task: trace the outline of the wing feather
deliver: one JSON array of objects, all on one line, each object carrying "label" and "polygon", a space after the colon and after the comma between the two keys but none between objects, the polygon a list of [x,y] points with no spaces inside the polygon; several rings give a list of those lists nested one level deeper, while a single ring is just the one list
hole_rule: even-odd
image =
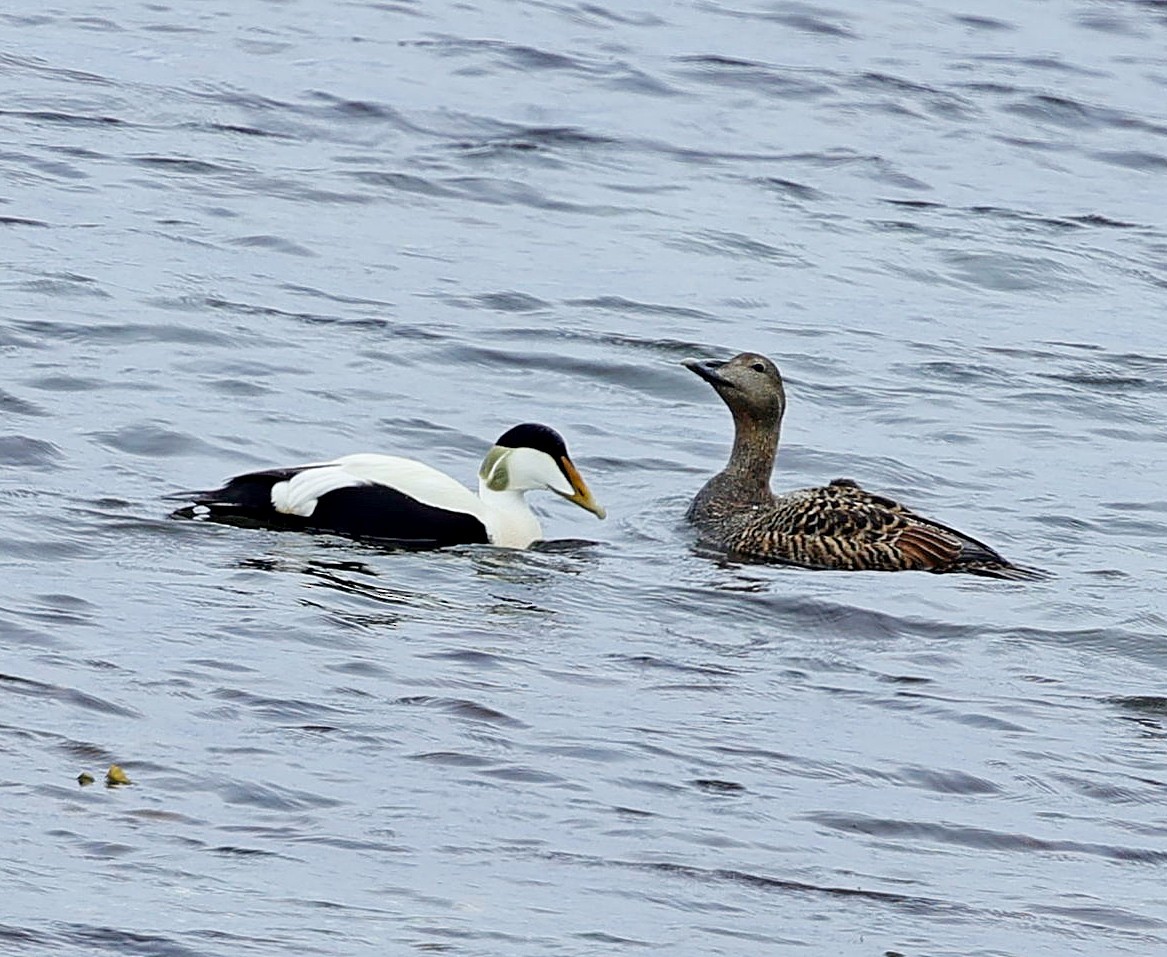
[{"label": "wing feather", "polygon": [[481,500],[461,483],[424,463],[401,457],[364,453],[342,457],[332,462],[302,470],[286,481],[272,486],[272,506],[280,513],[311,517],[319,500],[328,493],[366,485],[376,485],[388,487],[431,507],[465,513],[484,521],[485,514]]},{"label": "wing feather", "polygon": [[911,567],[925,569],[945,566],[956,560],[961,550],[960,542],[954,538],[925,525],[917,524],[909,524],[892,539],[892,544],[909,563]]},{"label": "wing feather", "polygon": [[220,489],[182,495],[195,504],[175,514],[185,517],[198,517],[201,513],[212,519],[233,522],[255,522],[281,528],[328,530],[349,535],[432,546],[490,541],[485,507],[479,498],[458,482],[431,467],[410,459],[372,454],[356,454],[330,461],[292,468],[264,470],[233,477]]},{"label": "wing feather", "polygon": [[836,479],[825,487],[802,490],[776,499],[780,529],[775,529],[774,537],[793,536],[793,545],[808,556],[832,567],[938,570],[966,561],[1005,562],[1000,556],[983,544],[951,528],[927,519],[889,498],[868,492],[851,479]]}]

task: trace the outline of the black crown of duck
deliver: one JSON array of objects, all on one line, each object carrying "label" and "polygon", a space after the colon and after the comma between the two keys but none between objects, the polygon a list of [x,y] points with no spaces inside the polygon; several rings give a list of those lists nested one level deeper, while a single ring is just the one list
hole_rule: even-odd
[{"label": "black crown of duck", "polygon": [[988,546],[956,530],[923,517],[890,499],[867,492],[851,479],[836,479],[824,487],[799,490],[775,496],[770,487],[786,400],[781,375],[772,360],[758,354],[743,353],[726,362],[687,360],[683,364],[711,385],[731,411],[735,427],[734,444],[728,465],[699,491],[686,516],[697,528],[701,540],[740,557],[838,570],[922,570],[932,572],[964,572],[999,578],[1024,579],[1039,577],[1036,572],[1013,565]]},{"label": "black crown of duck", "polygon": [[526,491],[549,490],[604,519],[605,515],[572,462],[562,436],[549,426],[527,423],[510,428],[489,450],[480,465],[478,495],[451,477],[414,459],[367,453],[296,467],[271,469],[235,476],[219,489],[170,496],[193,502],[175,515],[286,529],[328,532],[424,547],[484,543],[524,549],[542,536],[541,526],[525,500]]}]

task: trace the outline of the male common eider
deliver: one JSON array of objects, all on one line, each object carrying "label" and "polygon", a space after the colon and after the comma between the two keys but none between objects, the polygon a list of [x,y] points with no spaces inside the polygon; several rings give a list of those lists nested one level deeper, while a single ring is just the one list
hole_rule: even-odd
[{"label": "male common eider", "polygon": [[799,490],[775,496],[769,488],[786,401],[781,375],[772,360],[758,354],[743,353],[726,362],[686,360],[683,364],[713,387],[732,412],[735,428],[733,449],[727,467],[703,486],[688,510],[687,519],[697,527],[700,540],[738,556],[826,569],[855,570],[923,570],[933,572],[965,572],[998,578],[1029,579],[1040,574],[1014,566],[994,550],[956,530],[923,517],[890,499],[864,491],[853,479],[836,479],[825,487]]},{"label": "male common eider", "polygon": [[279,528],[328,532],[428,547],[470,543],[488,543],[504,547],[525,548],[541,537],[541,525],[524,498],[528,490],[548,489],[604,519],[605,511],[596,501],[571,460],[561,435],[545,425],[521,424],[504,433],[486,455],[480,467],[478,496],[446,474],[415,460],[380,454],[353,454],[322,463],[260,471],[233,477],[220,489],[174,495],[193,504],[175,513],[181,516],[246,521]]}]

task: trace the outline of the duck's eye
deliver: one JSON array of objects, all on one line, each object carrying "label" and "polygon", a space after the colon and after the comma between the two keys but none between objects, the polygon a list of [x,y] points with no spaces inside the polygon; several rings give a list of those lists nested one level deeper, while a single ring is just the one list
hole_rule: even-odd
[{"label": "duck's eye", "polygon": [[753,363],[750,368],[754,371],[759,373],[763,373],[766,371],[764,365],[761,363]]}]

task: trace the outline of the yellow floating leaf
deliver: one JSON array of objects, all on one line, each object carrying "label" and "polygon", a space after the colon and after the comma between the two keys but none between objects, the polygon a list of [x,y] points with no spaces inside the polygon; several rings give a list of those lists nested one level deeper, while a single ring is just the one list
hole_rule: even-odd
[{"label": "yellow floating leaf", "polygon": [[78,783],[82,786],[86,786],[94,783],[95,779],[89,772],[83,772],[77,777]]},{"label": "yellow floating leaf", "polygon": [[113,786],[128,785],[132,783],[122,768],[116,764],[110,766],[105,779],[107,786]]}]

